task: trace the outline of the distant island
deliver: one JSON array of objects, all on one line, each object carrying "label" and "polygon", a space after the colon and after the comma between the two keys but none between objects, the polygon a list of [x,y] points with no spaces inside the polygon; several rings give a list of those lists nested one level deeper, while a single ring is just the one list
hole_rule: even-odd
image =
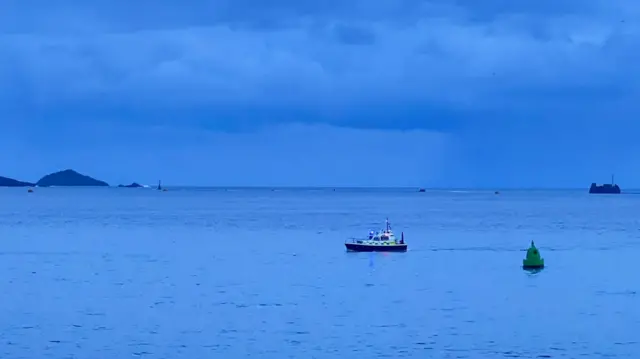
[{"label": "distant island", "polygon": [[123,184],[118,185],[118,187],[123,188],[140,188],[145,187],[135,182],[131,183],[133,184],[125,185],[121,185]]},{"label": "distant island", "polygon": [[70,169],[68,169],[47,175],[41,178],[36,184],[39,187],[62,186],[96,186],[109,187],[108,183],[93,178],[79,173]]},{"label": "distant island", "polygon": [[36,186],[40,187],[63,186],[96,186],[105,187],[110,185],[105,182],[79,173],[70,169],[65,170],[49,174],[43,177],[35,183],[21,181],[6,177],[0,177],[0,187],[32,187]]},{"label": "distant island", "polygon": [[0,176],[0,187],[31,187],[35,185],[34,183],[25,182],[10,178]]}]

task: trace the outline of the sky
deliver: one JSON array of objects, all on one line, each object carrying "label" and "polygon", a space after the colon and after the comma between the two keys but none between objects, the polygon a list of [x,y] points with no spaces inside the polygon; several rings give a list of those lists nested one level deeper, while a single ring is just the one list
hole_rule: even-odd
[{"label": "sky", "polygon": [[640,186],[640,120],[640,71],[640,2],[608,0],[556,0],[552,1],[472,0],[270,0],[137,0],[3,0],[0,21],[0,176],[34,181],[49,172],[70,168],[114,184],[131,182],[226,186],[404,186],[427,187],[587,187],[591,182],[608,182],[613,172],[622,187]]}]

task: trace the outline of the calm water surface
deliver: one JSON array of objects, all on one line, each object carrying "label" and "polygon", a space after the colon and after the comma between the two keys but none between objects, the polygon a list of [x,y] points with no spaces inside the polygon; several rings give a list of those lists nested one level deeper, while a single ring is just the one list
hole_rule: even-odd
[{"label": "calm water surface", "polygon": [[[488,191],[439,191],[420,193],[410,190],[175,190],[164,192],[142,189],[75,189],[47,188],[28,195],[24,189],[0,189],[0,270],[3,289],[0,295],[0,358],[291,358],[640,358],[640,315],[638,263],[640,256],[640,195],[590,196],[583,191],[506,191],[498,196]],[[406,253],[386,254],[346,253],[343,240],[382,227],[388,215],[396,232],[404,231],[410,250]],[[540,249],[549,267],[534,276],[519,268],[531,239]]]}]

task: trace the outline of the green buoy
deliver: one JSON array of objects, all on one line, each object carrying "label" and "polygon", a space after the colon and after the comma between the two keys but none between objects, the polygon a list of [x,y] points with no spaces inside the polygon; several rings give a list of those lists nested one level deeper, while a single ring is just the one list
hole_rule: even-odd
[{"label": "green buoy", "polygon": [[542,269],[544,266],[544,260],[541,256],[533,241],[532,240],[530,248],[527,251],[526,257],[523,261],[523,269]]}]

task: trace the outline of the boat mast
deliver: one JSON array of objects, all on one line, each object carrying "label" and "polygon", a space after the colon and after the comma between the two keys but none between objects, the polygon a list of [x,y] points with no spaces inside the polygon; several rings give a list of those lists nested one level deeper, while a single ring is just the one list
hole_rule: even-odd
[{"label": "boat mast", "polygon": [[614,185],[615,184],[614,179],[614,174],[612,174],[612,178],[611,182],[612,180],[611,184]]}]

